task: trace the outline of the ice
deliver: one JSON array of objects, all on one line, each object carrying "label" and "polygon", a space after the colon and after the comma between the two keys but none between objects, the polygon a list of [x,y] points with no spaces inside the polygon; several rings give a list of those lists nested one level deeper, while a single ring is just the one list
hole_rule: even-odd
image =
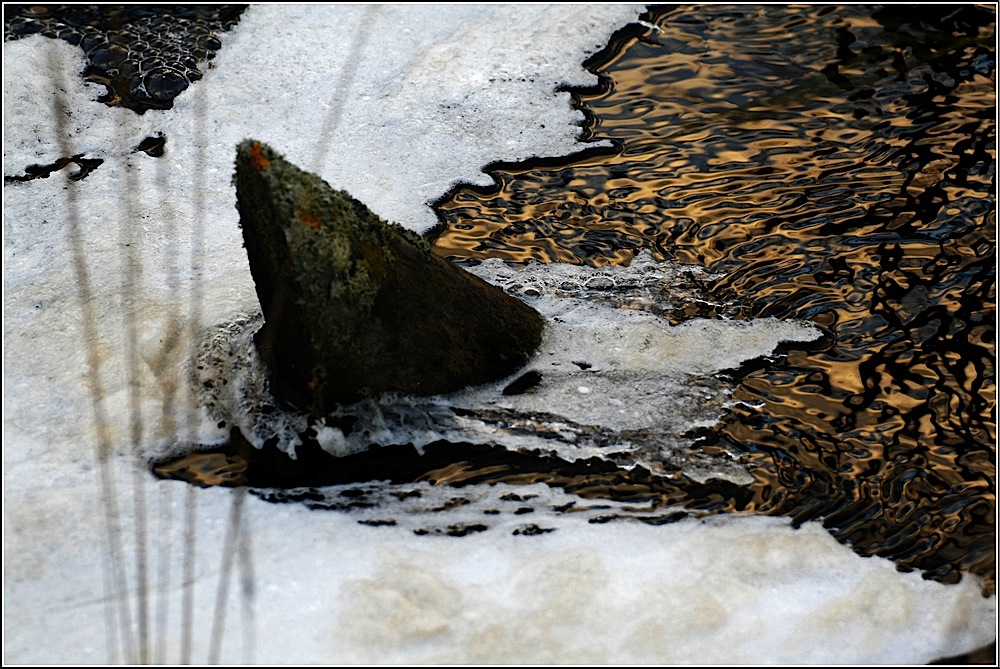
[{"label": "ice", "polygon": [[[165,663],[182,659],[185,592],[193,592],[191,660],[209,660],[216,599],[234,493],[147,478],[146,458],[193,436],[218,439],[220,427],[185,409],[188,385],[182,371],[193,342],[257,310],[230,185],[236,143],[256,137],[369,204],[380,215],[422,232],[437,223],[428,204],[459,180],[485,184],[483,164],[575,152],[579,115],[555,85],[595,83],[578,64],[642,10],[634,5],[449,5],[252,6],[229,35],[212,68],[168,110],[137,115],[94,102],[99,87],[81,82],[79,49],[37,36],[4,43],[4,174],[79,152],[105,162],[84,180],[70,184],[64,173],[4,187],[4,661],[11,663],[101,663],[116,659],[110,587],[127,587],[134,631],[146,601],[152,629],[148,658]],[[794,531],[786,520],[746,517],[687,519],[660,528],[631,523],[591,524],[579,516],[538,513],[531,521],[556,531],[530,536],[513,534],[527,519],[504,515],[487,530],[462,537],[414,534],[416,524],[473,522],[486,503],[393,526],[364,527],[353,514],[269,504],[249,496],[242,505],[244,542],[238,544],[220,657],[225,662],[296,663],[310,662],[917,663],[974,648],[996,638],[995,597],[983,598],[973,578],[951,587],[898,572],[888,560],[859,557],[813,523]],[[780,339],[812,335],[796,324],[689,324],[690,348],[675,348],[673,372],[710,374],[733,360],[769,352]],[[599,374],[615,365],[636,374],[656,373],[662,357],[617,358],[613,348],[559,353],[565,374],[541,370],[569,420],[587,398],[606,398],[614,391]],[[623,317],[619,304],[580,305],[617,320],[620,336],[670,332],[640,313]],[[80,311],[76,251],[83,255],[93,314],[90,340]],[[163,159],[132,153],[139,141],[158,132],[168,137]],[[105,544],[108,513],[121,528],[120,565],[108,560]],[[107,460],[114,489],[102,488],[96,451],[101,442],[117,453]],[[530,412],[543,394],[506,397],[509,408]],[[137,378],[129,384],[129,327],[136,329]],[[557,504],[564,494],[535,485],[516,488]],[[724,340],[733,357],[714,361],[703,345]],[[145,596],[135,589],[142,554],[152,583]],[[593,271],[591,289],[614,286],[614,272]],[[331,450],[345,447],[331,427],[320,435]],[[547,300],[542,279],[522,291]],[[385,410],[384,425],[407,416]],[[135,440],[133,406],[143,419]],[[99,368],[89,374],[88,351]]]}]

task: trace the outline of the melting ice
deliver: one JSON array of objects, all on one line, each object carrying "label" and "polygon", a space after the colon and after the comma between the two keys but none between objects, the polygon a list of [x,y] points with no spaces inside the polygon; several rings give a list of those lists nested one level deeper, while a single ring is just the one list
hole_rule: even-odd
[{"label": "melting ice", "polygon": [[[628,266],[599,269],[560,264],[511,267],[495,259],[471,268],[474,273],[528,302],[547,319],[543,342],[529,363],[510,377],[443,396],[424,398],[386,396],[344,407],[316,428],[320,444],[333,455],[348,455],[373,445],[414,444],[418,448],[440,439],[547,451],[570,461],[612,453],[630,453],[635,462],[656,471],[662,462],[679,460],[670,452],[686,445],[685,432],[718,419],[728,396],[728,386],[714,379],[714,374],[752,358],[770,355],[781,341],[810,341],[821,334],[812,324],[767,319],[754,322],[698,319],[672,327],[656,312],[699,296],[696,290],[681,287],[686,276],[705,274],[698,268],[657,262],[644,252]],[[307,415],[276,410],[251,339],[260,322],[258,313],[211,329],[195,362],[206,426],[218,426],[201,434],[208,444],[226,440],[230,426],[237,425],[258,448],[277,434],[279,448],[292,456],[311,423]],[[729,462],[692,463],[686,454],[685,472],[694,477],[712,476],[746,481],[746,473]],[[333,424],[349,416],[353,427],[348,434]],[[532,381],[524,390],[514,390],[520,378],[530,375]]]},{"label": "melting ice", "polygon": [[[107,603],[123,588],[134,616],[146,603],[153,618],[153,660],[177,662],[187,592],[196,611],[191,657],[203,662],[210,645],[233,492],[147,479],[145,448],[215,430],[186,424],[164,398],[183,399],[185,357],[195,335],[229,323],[230,345],[238,350],[256,307],[230,187],[234,146],[245,137],[259,137],[391,219],[423,232],[436,222],[427,204],[459,179],[486,184],[485,163],[572,152],[580,116],[554,86],[594,82],[578,63],[642,10],[629,5],[272,6],[252,6],[224,41],[214,67],[168,110],[137,115],[93,102],[100,91],[76,77],[83,64],[78,49],[36,36],[4,44],[4,173],[19,174],[27,164],[53,162],[66,150],[106,161],[82,182],[68,183],[63,174],[4,187],[4,660],[13,663],[103,662],[111,658]],[[814,523],[797,530],[777,518],[690,519],[662,527],[627,524],[594,525],[569,517],[548,517],[551,532],[525,537],[512,513],[490,531],[464,537],[416,536],[409,528],[363,526],[351,515],[246,499],[237,571],[254,594],[233,595],[219,657],[226,662],[788,662],[923,662],[983,645],[995,639],[995,597],[983,598],[973,578],[951,587],[899,572],[887,560],[858,557]],[[490,262],[476,269],[536,305],[550,320],[548,338],[530,367],[541,375],[535,392],[503,396],[501,383],[436,399],[380,405],[383,417],[398,415],[414,441],[442,433],[517,446],[538,438],[489,422],[490,410],[547,416],[564,436],[544,443],[564,455],[633,445],[573,438],[585,426],[613,436],[639,424],[661,433],[666,451],[684,428],[713,418],[726,390],[714,384],[689,385],[736,361],[769,353],[780,340],[811,340],[813,329],[790,323],[692,322],[672,329],[614,290],[617,277],[669,271],[641,259],[630,269],[594,271],[563,267],[511,269]],[[95,339],[85,340],[72,260],[75,247],[87,262]],[[117,454],[109,460],[118,487],[102,499],[93,452],[102,433]],[[168,152],[161,160],[131,153],[142,137],[165,134]],[[121,530],[117,568],[102,543],[110,511]],[[129,384],[128,330],[137,329],[138,379]],[[328,154],[317,149],[315,133],[333,114]],[[387,418],[383,435],[373,424],[370,438],[394,440],[402,428]],[[137,590],[140,554],[148,556],[149,591]],[[549,488],[527,487],[517,493],[563,499]],[[101,364],[97,379],[86,375],[88,349]],[[59,105],[65,106],[68,137],[57,137]],[[202,296],[197,322],[189,323],[196,285]],[[331,450],[356,447],[330,430]],[[142,270],[123,293],[123,278],[136,263]],[[410,410],[430,416],[422,428],[412,426]],[[142,418],[139,445],[130,436],[136,413]],[[637,449],[637,458],[654,461],[665,454]],[[347,63],[358,73],[353,80],[337,78]],[[459,421],[450,407],[469,408]]]}]

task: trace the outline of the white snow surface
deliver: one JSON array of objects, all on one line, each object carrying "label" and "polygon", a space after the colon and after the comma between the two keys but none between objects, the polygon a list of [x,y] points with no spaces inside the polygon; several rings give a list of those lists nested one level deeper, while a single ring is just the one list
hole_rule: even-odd
[{"label": "white snow surface", "polygon": [[[796,530],[785,519],[749,517],[690,518],[662,527],[628,523],[590,524],[570,514],[537,514],[531,519],[555,531],[535,536],[514,536],[524,517],[497,516],[488,531],[461,537],[415,535],[411,525],[366,527],[352,514],[244,499],[241,548],[225,545],[234,492],[148,478],[144,458],[190,436],[217,437],[215,425],[185,421],[183,367],[195,333],[257,310],[230,183],[236,143],[254,137],[369,204],[379,215],[423,232],[437,222],[428,204],[457,182],[488,183],[485,163],[576,152],[579,115],[556,85],[595,83],[579,64],[642,11],[637,5],[253,5],[229,34],[206,77],[178,98],[172,110],[136,114],[94,102],[101,91],[77,77],[85,62],[78,48],[39,36],[3,43],[4,175],[79,153],[105,162],[83,181],[68,182],[65,169],[46,179],[4,186],[3,515],[5,664],[121,662],[121,629],[108,623],[110,583],[128,590],[134,651],[143,601],[149,602],[149,660],[172,663],[182,659],[184,597],[190,593],[194,613],[190,660],[263,663],[920,663],[985,645],[996,638],[996,604],[972,577],[950,587],[899,571],[886,559],[860,557],[812,522]],[[816,335],[800,323],[690,324],[675,332],[633,313],[611,321],[622,341],[637,333],[692,341],[679,360],[655,346],[626,361],[612,348],[591,348],[595,366],[702,375],[771,350],[779,341]],[[559,396],[578,400],[579,418],[607,408],[595,404],[610,391],[599,377],[552,376],[555,393],[509,400],[512,404]],[[572,362],[579,352],[558,352],[558,339],[606,342],[600,313],[576,320],[577,331],[551,331],[541,355]],[[236,560],[224,619],[214,608],[225,557]],[[132,151],[140,140],[159,131],[167,137],[167,155],[157,160]],[[107,461],[116,486],[102,498],[96,452],[102,442],[114,451]],[[116,513],[121,573],[107,555],[105,518]],[[568,497],[542,485],[509,488],[556,504]],[[474,506],[425,520],[443,524],[477,521]],[[149,591],[138,592],[137,564],[148,558]],[[454,491],[424,486],[425,497],[446,499]],[[213,657],[212,629],[223,622],[220,647]],[[83,287],[89,292],[90,321],[79,306]],[[475,390],[442,401],[476,401]],[[146,550],[137,549],[145,517]],[[130,330],[138,343],[130,366]]]}]

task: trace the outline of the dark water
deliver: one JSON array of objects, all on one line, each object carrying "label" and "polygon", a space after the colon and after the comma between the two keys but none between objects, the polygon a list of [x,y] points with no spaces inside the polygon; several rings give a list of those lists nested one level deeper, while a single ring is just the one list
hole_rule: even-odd
[{"label": "dark water", "polygon": [[174,98],[203,77],[203,69],[221,47],[218,35],[235,25],[247,5],[4,5],[4,39],[15,39],[35,34],[62,40],[81,47],[89,63],[82,75],[88,80],[105,86],[108,92],[98,100],[109,105],[124,106],[141,114],[150,109],[170,109]]},{"label": "dark water", "polygon": [[604,265],[628,262],[639,249],[726,274],[710,291],[728,305],[727,316],[811,319],[829,335],[820,346],[787,349],[785,357],[747,366],[736,373],[738,406],[719,426],[698,436],[699,449],[740,454],[756,481],[746,489],[701,497],[693,487],[676,486],[653,503],[790,516],[799,522],[816,519],[861,555],[881,555],[942,582],[956,582],[963,571],[979,574],[995,589],[995,13],[991,7],[694,6],[658,9],[643,17],[656,28],[632,26],[588,65],[604,79],[598,88],[574,93],[588,117],[587,138],[612,141],[615,148],[591,150],[571,159],[493,166],[496,189],[458,188],[438,205],[445,229],[435,242],[440,252],[457,261],[490,257]]}]

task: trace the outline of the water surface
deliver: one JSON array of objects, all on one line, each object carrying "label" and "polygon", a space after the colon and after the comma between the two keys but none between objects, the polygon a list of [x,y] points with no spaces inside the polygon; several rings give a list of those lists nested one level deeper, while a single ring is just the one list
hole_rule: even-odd
[{"label": "water surface", "polygon": [[[755,480],[720,506],[730,511],[789,515],[799,522],[816,519],[862,555],[881,555],[942,582],[955,582],[963,571],[978,574],[994,589],[995,541],[995,12],[984,7],[743,6],[670,7],[651,12],[589,63],[603,78],[601,87],[574,93],[588,115],[587,138],[613,140],[612,150],[590,150],[573,159],[492,166],[496,188],[457,188],[438,207],[446,228],[435,242],[440,252],[458,261],[491,257],[604,265],[626,263],[642,248],[659,258],[697,264],[725,276],[709,287],[717,305],[663,313],[676,322],[695,315],[808,319],[825,329],[828,338],[819,346],[788,347],[784,356],[747,365],[735,373],[737,405],[720,425],[698,435],[697,447],[709,453],[737,453]],[[654,503],[719,509],[719,497],[699,499],[688,491],[654,498]]]}]

